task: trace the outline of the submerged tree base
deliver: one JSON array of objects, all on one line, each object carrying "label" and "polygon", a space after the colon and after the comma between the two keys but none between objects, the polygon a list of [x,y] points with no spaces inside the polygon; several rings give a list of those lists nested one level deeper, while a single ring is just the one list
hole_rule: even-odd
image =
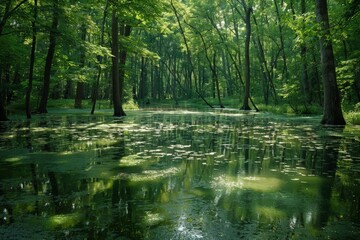
[{"label": "submerged tree base", "polygon": [[126,114],[123,109],[117,109],[119,110],[114,110],[114,116],[117,117],[121,117],[126,116]]},{"label": "submerged tree base", "polygon": [[347,125],[345,120],[342,116],[340,117],[333,116],[329,117],[323,116],[322,121],[321,119],[321,124],[326,125],[343,126]]},{"label": "submerged tree base", "polygon": [[240,109],[240,110],[251,111],[252,109],[248,106],[242,106]]}]

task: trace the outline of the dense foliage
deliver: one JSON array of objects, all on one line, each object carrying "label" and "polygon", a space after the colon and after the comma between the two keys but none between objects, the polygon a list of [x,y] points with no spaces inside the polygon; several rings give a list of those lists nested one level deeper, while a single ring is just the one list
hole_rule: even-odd
[{"label": "dense foliage", "polygon": [[[14,103],[25,103],[25,94],[29,94],[29,111],[47,112],[45,99],[75,99],[74,107],[82,108],[82,99],[109,99],[116,104],[113,94],[114,34],[114,20],[117,24],[119,73],[120,93],[120,104],[133,100],[141,104],[155,100],[173,99],[175,104],[182,99],[200,99],[205,105],[225,107],[224,99],[238,99],[233,107],[252,108],[287,104],[295,113],[310,113],[323,106],[323,85],[321,72],[320,41],[322,37],[331,41],[335,57],[337,81],[342,98],[342,105],[347,111],[354,110],[355,103],[360,102],[360,44],[357,39],[360,29],[359,0],[330,0],[328,7],[330,23],[329,32],[324,36],[321,26],[316,20],[315,1],[297,0],[230,0],[224,1],[174,0],[168,1],[146,0],[102,0],[98,1],[46,0],[5,0],[0,2],[0,59],[1,99],[0,109],[10,109]],[[49,79],[48,91],[45,83]],[[44,90],[49,95],[44,97]],[[128,28],[128,36],[124,31]]]}]

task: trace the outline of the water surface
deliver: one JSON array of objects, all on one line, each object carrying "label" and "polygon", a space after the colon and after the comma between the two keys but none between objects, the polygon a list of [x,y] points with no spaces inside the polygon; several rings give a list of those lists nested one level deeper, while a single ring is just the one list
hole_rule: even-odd
[{"label": "water surface", "polygon": [[0,124],[0,239],[355,239],[360,233],[360,129],[348,126],[344,129],[322,127],[317,117],[281,117],[268,114],[246,114],[236,111],[152,111],[131,111],[126,118],[115,118],[106,113],[90,116],[86,114],[55,113],[44,116],[36,116],[30,121],[20,119]]}]

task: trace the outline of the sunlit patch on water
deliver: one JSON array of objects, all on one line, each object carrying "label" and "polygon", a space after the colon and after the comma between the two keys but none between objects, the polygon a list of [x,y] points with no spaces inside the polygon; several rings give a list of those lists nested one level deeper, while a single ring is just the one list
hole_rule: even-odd
[{"label": "sunlit patch on water", "polygon": [[147,170],[140,173],[119,173],[116,177],[117,179],[121,179],[128,180],[132,182],[140,182],[157,181],[159,180],[175,174],[179,173],[179,169],[174,167],[170,168],[161,170]]},{"label": "sunlit patch on water", "polygon": [[251,176],[247,177],[235,176],[220,176],[213,179],[212,187],[216,189],[224,189],[227,191],[235,191],[239,189],[244,189],[257,191],[264,192],[273,192],[280,189],[282,182],[280,179],[269,177],[259,177]]},{"label": "sunlit patch on water", "polygon": [[160,213],[153,213],[149,211],[148,210],[145,214],[144,219],[144,223],[148,226],[155,226],[162,223],[165,219]]},{"label": "sunlit patch on water", "polygon": [[[188,218],[184,215],[181,215],[178,220],[175,232],[173,238],[176,239],[187,239],[191,240],[200,239],[205,239],[205,237],[202,231],[194,226],[193,220]],[[196,221],[201,221],[201,219],[197,219]]]}]

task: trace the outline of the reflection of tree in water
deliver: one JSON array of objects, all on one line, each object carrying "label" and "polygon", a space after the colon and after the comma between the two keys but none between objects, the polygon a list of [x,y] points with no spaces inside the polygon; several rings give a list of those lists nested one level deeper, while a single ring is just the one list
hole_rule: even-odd
[{"label": "reflection of tree in water", "polygon": [[333,187],[337,165],[339,150],[340,143],[342,137],[326,135],[324,141],[323,158],[321,159],[322,165],[319,174],[328,178],[323,179],[321,184],[319,187],[319,197],[320,197],[314,225],[319,228],[326,226],[329,220],[329,217],[331,213],[331,199]]},{"label": "reflection of tree in water", "polygon": [[337,164],[337,169],[336,173],[335,178],[332,197],[340,202],[341,202],[341,206],[345,209],[348,216],[352,221],[356,222],[360,222],[360,188],[359,171],[355,171],[359,168],[359,161],[358,152],[360,148],[360,142],[352,138],[342,139],[339,149],[340,149],[342,157],[339,160]]}]

